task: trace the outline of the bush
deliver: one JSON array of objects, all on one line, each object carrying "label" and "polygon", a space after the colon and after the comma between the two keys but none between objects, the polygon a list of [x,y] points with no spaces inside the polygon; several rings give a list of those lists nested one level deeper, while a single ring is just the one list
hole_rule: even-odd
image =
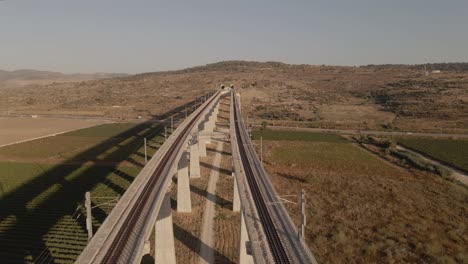
[{"label": "bush", "polygon": [[417,155],[413,153],[403,150],[390,149],[390,154],[404,161],[403,164],[408,164],[421,170],[423,170],[431,172],[437,174],[441,176],[446,177],[450,176],[451,172],[447,169],[439,165],[428,162],[423,159]]},{"label": "bush", "polygon": [[387,124],[383,124],[382,127],[386,130],[394,130],[394,128],[395,128],[393,123],[385,123]]}]

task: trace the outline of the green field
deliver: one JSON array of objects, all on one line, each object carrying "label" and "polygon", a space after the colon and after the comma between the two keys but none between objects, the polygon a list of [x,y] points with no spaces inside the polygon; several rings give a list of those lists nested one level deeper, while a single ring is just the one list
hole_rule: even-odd
[{"label": "green field", "polygon": [[113,137],[117,136],[122,137],[122,135],[118,135],[133,128],[137,125],[133,123],[115,123],[111,124],[105,124],[83,129],[77,130],[64,134],[62,135],[67,136],[92,137]]},{"label": "green field", "polygon": [[[144,165],[143,137],[147,137],[149,145],[148,150],[149,159],[163,141],[159,127],[146,124],[105,124],[64,134],[0,148],[0,176],[0,248],[0,263],[30,263],[38,258],[47,263],[72,263],[87,244],[87,235],[83,204],[85,191],[91,191],[92,197],[117,197],[123,194]],[[105,205],[104,206],[93,209],[93,224],[95,230],[100,226],[113,206]],[[99,204],[108,200],[95,198],[92,202]]]},{"label": "green field", "polygon": [[[143,138],[145,134],[152,133],[152,128],[145,124],[144,128],[131,123],[118,124],[106,124],[74,131],[53,137],[49,137],[4,147],[0,148],[0,160],[9,160],[29,162],[32,161],[36,162],[47,161],[65,161],[69,163],[80,163],[88,161],[105,162],[118,162],[127,159],[129,154],[143,142]],[[153,139],[160,142],[164,138],[160,135]],[[142,162],[142,156],[137,159]]]},{"label": "green field", "polygon": [[412,137],[404,137],[396,139],[398,143],[404,146],[414,150],[425,154],[433,158],[456,167],[465,171],[468,171],[468,140],[437,139],[420,137],[416,138]]},{"label": "green field", "polygon": [[370,154],[350,144],[322,143],[313,142],[315,143],[304,142],[300,144],[295,144],[291,143],[294,148],[294,150],[289,146],[283,146],[275,148],[271,154],[272,158],[281,162],[302,164],[306,165],[312,162],[318,164],[322,167],[331,169],[339,167],[342,167],[347,170],[356,169],[360,171],[374,171],[379,169],[381,166],[388,167],[378,159]]},{"label": "green field", "polygon": [[257,130],[252,132],[253,140],[259,140],[261,136],[265,140],[277,140],[300,141],[315,141],[328,142],[343,143],[348,142],[343,138],[334,134],[329,134],[308,132],[298,131],[290,131],[268,130]]},{"label": "green field", "polygon": [[[310,170],[314,170],[318,173],[325,172],[329,172],[341,174],[344,176],[349,176],[357,174],[369,175],[380,174],[388,175],[397,172],[395,168],[383,162],[379,159],[367,152],[348,143],[319,142],[303,141],[305,142],[292,141],[287,144],[282,144],[274,147],[268,155],[270,160],[284,164],[288,164],[296,170],[302,170],[306,172]],[[313,177],[313,174],[306,173],[304,180],[308,182],[310,181],[309,177]],[[266,143],[267,147],[270,144]]]}]

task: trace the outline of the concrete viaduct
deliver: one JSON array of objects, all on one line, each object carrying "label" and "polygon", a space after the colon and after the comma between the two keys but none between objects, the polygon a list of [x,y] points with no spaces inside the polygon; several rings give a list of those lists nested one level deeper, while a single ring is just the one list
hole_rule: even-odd
[{"label": "concrete viaduct", "polygon": [[155,263],[176,264],[173,227],[170,200],[168,192],[172,177],[177,177],[177,212],[191,213],[192,207],[190,192],[190,179],[200,178],[200,157],[206,156],[206,145],[213,138],[221,136],[215,129],[221,97],[229,96],[231,100],[230,119],[230,137],[232,149],[234,186],[233,210],[241,213],[241,232],[239,263],[316,263],[301,234],[295,226],[280,201],[263,167],[256,154],[251,141],[241,117],[240,99],[232,88],[211,93],[202,105],[183,121],[148,162],[127,190],[78,258],[75,263],[141,263],[142,258],[147,254],[154,252]]}]

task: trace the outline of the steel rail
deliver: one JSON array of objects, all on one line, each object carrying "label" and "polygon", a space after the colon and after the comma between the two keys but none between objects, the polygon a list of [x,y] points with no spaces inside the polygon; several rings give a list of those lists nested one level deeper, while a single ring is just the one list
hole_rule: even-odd
[{"label": "steel rail", "polygon": [[297,229],[290,217],[285,207],[280,203],[272,206],[267,203],[272,202],[279,201],[278,196],[253,146],[252,142],[243,122],[240,107],[237,97],[233,94],[234,125],[239,154],[241,161],[254,202],[256,208],[273,258],[276,263],[310,263],[317,264],[316,260],[305,242],[304,238],[300,237]]},{"label": "steel rail", "polygon": [[240,120],[235,95],[234,97],[235,110],[234,113],[235,130],[237,137],[240,155],[241,160],[254,201],[266,236],[269,244],[270,250],[276,263],[290,263],[289,257],[287,255],[269,212],[267,206],[260,190],[256,179],[248,159],[247,154],[243,140],[244,136],[241,135]]},{"label": "steel rail", "polygon": [[[150,160],[151,168],[145,168],[147,174],[150,170],[152,175],[148,175],[147,179],[141,179],[138,186],[129,187],[127,192],[132,191],[135,193],[129,193],[127,199],[126,203],[121,205],[118,212],[114,212],[112,223],[107,223],[107,230],[101,232],[99,240],[90,245],[93,241],[92,239],[89,244],[77,261],[79,263],[139,263],[138,257],[141,256],[141,252],[136,252],[148,237],[147,233],[149,228],[148,219],[155,220],[155,213],[159,210],[161,203],[160,199],[170,177],[172,169],[183,145],[188,139],[189,134],[199,119],[220,94],[219,92],[214,94],[211,98],[186,120],[181,126],[181,130],[174,132],[175,140],[168,139],[164,145],[160,149],[163,154],[156,155]],[[105,222],[112,216],[110,215]],[[93,247],[99,247],[94,250]]]},{"label": "steel rail", "polygon": [[[134,226],[145,208],[146,203],[150,202],[148,198],[152,192],[155,186],[157,181],[161,176],[163,171],[171,159],[173,159],[174,154],[179,151],[184,140],[188,135],[198,118],[202,115],[203,111],[200,111],[188,124],[164,156],[156,170],[151,177],[147,185],[145,186],[136,203],[131,209],[129,216],[126,219],[124,223],[124,229],[118,233],[117,237],[114,239],[110,249],[105,256],[102,263],[117,263],[123,251],[123,247],[125,246],[126,242],[132,233],[132,229],[128,227]],[[205,105],[206,110],[209,104]],[[210,99],[214,101],[214,97]]]}]

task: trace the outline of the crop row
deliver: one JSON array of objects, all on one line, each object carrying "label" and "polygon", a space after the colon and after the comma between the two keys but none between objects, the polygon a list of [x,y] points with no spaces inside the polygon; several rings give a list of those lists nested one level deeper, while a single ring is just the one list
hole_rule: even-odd
[{"label": "crop row", "polygon": [[[0,184],[15,186],[8,188],[9,192],[2,196],[0,202],[0,260],[7,260],[13,263],[31,263],[42,253],[47,260],[51,260],[55,263],[72,263],[87,244],[87,232],[85,226],[85,211],[83,205],[84,193],[89,190],[92,197],[107,197],[114,198],[122,195],[142,168],[144,158],[140,155],[144,152],[139,137],[134,137],[139,143],[132,142],[128,139],[121,141],[120,147],[112,149],[119,151],[126,147],[133,148],[132,152],[125,150],[127,157],[137,163],[124,166],[101,165],[93,166],[69,165],[52,166],[40,165],[43,169],[38,170],[36,165],[31,165],[29,170],[21,170],[25,164],[6,163],[0,164]],[[93,222],[94,232],[100,226],[112,209],[112,205],[105,205],[93,210]],[[92,199],[93,205],[98,205],[107,199]],[[111,157],[116,157],[123,154],[115,155],[111,152],[105,152],[104,158]],[[85,130],[83,135],[64,135],[71,137],[93,135]],[[150,156],[156,152],[156,148],[147,148]],[[113,134],[112,129],[105,127],[104,133]],[[127,156],[136,150],[140,153]],[[81,205],[76,212],[77,205]],[[10,168],[14,167],[13,174]],[[129,139],[133,135],[127,135]],[[4,202],[4,198],[9,202]]]}]

